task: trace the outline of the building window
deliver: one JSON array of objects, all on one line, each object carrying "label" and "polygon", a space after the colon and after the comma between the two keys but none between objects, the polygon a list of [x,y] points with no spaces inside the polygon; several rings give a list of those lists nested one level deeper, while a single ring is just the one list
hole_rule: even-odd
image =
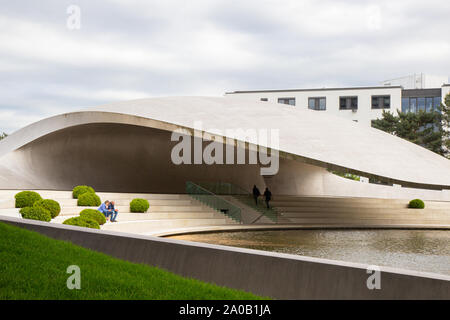
[{"label": "building window", "polygon": [[405,113],[409,112],[409,98],[405,97],[407,98],[402,98],[402,112]]},{"label": "building window", "polygon": [[358,97],[356,96],[352,96],[350,97],[340,97],[339,100],[339,109],[342,110],[354,110],[358,109]]},{"label": "building window", "polygon": [[278,98],[278,103],[290,105],[295,106],[295,98]]},{"label": "building window", "polygon": [[415,113],[417,112],[417,98],[410,98],[409,100],[410,106],[409,111]]},{"label": "building window", "polygon": [[310,97],[312,98],[308,98],[308,108],[312,110],[326,110],[326,98],[324,97]]},{"label": "building window", "polygon": [[426,112],[430,112],[433,111],[433,98],[429,97],[426,98],[426,104],[425,102],[426,108]]},{"label": "building window", "polygon": [[260,98],[260,102],[261,101],[267,102],[268,100],[268,98]]},{"label": "building window", "polygon": [[434,97],[434,110],[437,111],[439,110],[441,103],[441,97]]},{"label": "building window", "polygon": [[372,96],[372,109],[386,109],[390,108],[390,95],[384,95],[380,96]]},{"label": "building window", "polygon": [[417,103],[418,111],[425,111],[425,98],[423,97],[419,97],[421,98],[417,98]]},{"label": "building window", "polygon": [[409,112],[416,113],[421,110],[427,112],[438,111],[441,101],[441,97],[402,97],[402,112]]}]

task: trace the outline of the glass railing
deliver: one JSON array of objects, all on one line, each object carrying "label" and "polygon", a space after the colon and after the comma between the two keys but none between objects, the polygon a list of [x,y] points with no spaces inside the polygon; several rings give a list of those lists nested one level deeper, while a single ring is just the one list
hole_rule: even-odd
[{"label": "glass railing", "polygon": [[196,184],[203,188],[215,194],[220,195],[230,195],[242,203],[252,208],[268,218],[274,222],[277,222],[278,215],[276,209],[271,207],[267,208],[266,204],[262,197],[258,198],[258,203],[256,204],[252,194],[246,190],[236,185],[226,182],[199,182]]},{"label": "glass railing", "polygon": [[190,195],[191,197],[216,210],[226,215],[235,221],[242,223],[241,209],[210,191],[199,185],[189,181],[186,184],[186,193]]}]

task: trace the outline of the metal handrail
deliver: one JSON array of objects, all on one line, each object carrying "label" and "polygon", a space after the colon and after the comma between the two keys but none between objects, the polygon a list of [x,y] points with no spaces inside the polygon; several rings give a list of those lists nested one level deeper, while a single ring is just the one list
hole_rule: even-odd
[{"label": "metal handrail", "polygon": [[195,199],[216,210],[228,216],[232,219],[240,223],[242,223],[241,209],[228,201],[199,185],[190,181],[186,181],[186,193]]},{"label": "metal handrail", "polygon": [[251,193],[239,186],[226,182],[197,182],[197,185],[215,194],[222,195],[230,195],[234,197],[234,198],[248,206],[249,206],[270,219],[276,223],[278,219],[278,215],[277,211],[273,208],[266,208],[263,200],[258,199],[258,206],[254,201],[252,193]]}]

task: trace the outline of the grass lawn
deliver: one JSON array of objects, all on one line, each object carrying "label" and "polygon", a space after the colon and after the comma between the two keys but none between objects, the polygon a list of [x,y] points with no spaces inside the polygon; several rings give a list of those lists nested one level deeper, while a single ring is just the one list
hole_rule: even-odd
[{"label": "grass lawn", "polygon": [[[256,299],[261,298],[250,293],[218,286],[192,279],[185,278],[157,268],[146,265],[131,263],[66,242],[49,238],[37,233],[2,223],[0,223],[0,299]],[[81,289],[69,290],[65,284],[70,274],[66,273],[68,265],[76,265],[80,267],[81,273]]]}]

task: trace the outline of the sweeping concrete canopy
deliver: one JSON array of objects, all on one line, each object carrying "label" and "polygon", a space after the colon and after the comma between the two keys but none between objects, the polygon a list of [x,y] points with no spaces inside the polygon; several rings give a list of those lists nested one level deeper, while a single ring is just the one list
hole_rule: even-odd
[{"label": "sweeping concrete canopy", "polygon": [[[364,127],[354,122],[334,116],[304,108],[266,102],[255,102],[224,97],[168,97],[145,99],[112,103],[76,112],[63,114],[42,120],[19,130],[0,142],[0,187],[7,188],[8,180],[19,178],[22,164],[31,165],[34,159],[17,160],[22,148],[36,140],[65,129],[90,124],[122,124],[168,131],[180,128],[192,130],[195,123],[201,121],[203,130],[207,132],[226,136],[226,129],[279,129],[279,149],[281,158],[300,161],[326,168],[343,170],[369,177],[376,177],[394,183],[410,186],[429,188],[450,188],[450,160],[414,144],[376,129]],[[75,154],[77,146],[69,146]],[[83,161],[89,161],[89,157],[85,157]]]}]

